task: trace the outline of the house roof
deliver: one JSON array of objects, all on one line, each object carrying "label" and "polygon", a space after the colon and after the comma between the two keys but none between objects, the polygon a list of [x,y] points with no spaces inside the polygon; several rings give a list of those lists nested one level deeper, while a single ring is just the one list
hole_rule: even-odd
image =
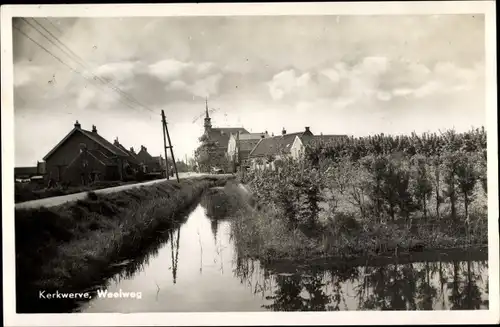
[{"label": "house roof", "polygon": [[95,132],[88,131],[77,127],[75,127],[43,158],[45,161],[61,146],[73,135],[76,133],[81,133],[95,142],[99,144],[108,150],[115,155],[120,156],[128,156],[128,154],[121,149],[115,146],[111,143]]},{"label": "house roof", "polygon": [[244,134],[249,134],[249,133],[246,129],[238,127],[236,128],[231,128],[227,127],[229,128],[211,128],[209,132],[208,133],[209,138],[215,142],[218,143],[218,146],[223,148],[227,148],[231,134],[236,134],[240,131],[240,137]]},{"label": "house roof", "polygon": [[136,156],[139,161],[145,163],[149,163],[155,160],[147,150],[147,149],[142,146],[140,151],[138,152]]},{"label": "house roof", "polygon": [[114,154],[120,156],[127,156],[129,155],[127,151],[125,149],[125,151],[116,146],[95,132],[93,132],[81,129],[81,132],[88,137],[92,139],[110,151]]},{"label": "house roof", "polygon": [[255,147],[259,142],[262,139],[260,138],[258,139],[240,139],[240,151],[247,151],[250,153]]},{"label": "house roof", "polygon": [[107,166],[111,166],[116,165],[116,163],[112,161],[112,159],[105,155],[105,154],[98,150],[89,150],[89,154],[91,155],[101,162],[105,165]]},{"label": "house roof", "polygon": [[330,142],[344,139],[348,137],[347,135],[315,135],[313,136],[303,136],[302,135],[301,140],[304,145],[306,145],[310,144],[314,142]]},{"label": "house roof", "polygon": [[309,135],[309,133],[303,132],[294,133],[277,136],[266,138],[261,139],[255,147],[250,153],[249,157],[255,157],[271,155],[276,155],[279,151],[283,151],[286,153],[290,153],[290,149],[294,141],[296,136],[302,137],[304,135]]},{"label": "house roof", "polygon": [[261,137],[266,135],[263,133],[250,133],[246,134],[240,134],[239,139],[242,140],[261,140],[259,139],[263,138]]},{"label": "house roof", "polygon": [[123,145],[116,140],[114,143],[114,145],[123,151],[128,154],[129,157],[128,160],[129,161],[134,164],[139,164],[139,161],[135,153],[133,153],[125,148]]}]

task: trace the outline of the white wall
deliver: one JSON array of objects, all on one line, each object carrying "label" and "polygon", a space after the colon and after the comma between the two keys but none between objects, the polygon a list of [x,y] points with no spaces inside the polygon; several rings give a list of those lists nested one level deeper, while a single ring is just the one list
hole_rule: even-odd
[{"label": "white wall", "polygon": [[302,156],[304,149],[304,148],[303,144],[301,140],[297,135],[291,147],[291,154],[292,158],[296,160],[300,158]]},{"label": "white wall", "polygon": [[236,140],[234,136],[232,134],[231,136],[228,143],[228,149],[227,153],[230,159],[231,158],[232,158],[236,151]]}]

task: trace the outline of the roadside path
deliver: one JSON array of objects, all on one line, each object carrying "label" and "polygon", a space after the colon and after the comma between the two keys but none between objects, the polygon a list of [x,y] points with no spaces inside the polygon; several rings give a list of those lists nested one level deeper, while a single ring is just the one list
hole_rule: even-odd
[{"label": "roadside path", "polygon": [[[88,192],[80,192],[61,196],[39,199],[15,204],[15,209],[27,208],[46,207],[50,207],[60,205],[64,203],[69,202],[80,200],[85,198]],[[97,194],[105,194],[117,192],[142,186],[150,185],[163,182],[168,180],[165,178],[163,179],[154,180],[141,183],[123,185],[119,186],[96,190],[94,192]],[[204,176],[209,174],[207,174],[189,172],[187,173],[179,173],[179,179],[185,179]],[[175,181],[175,176],[169,179]]]}]

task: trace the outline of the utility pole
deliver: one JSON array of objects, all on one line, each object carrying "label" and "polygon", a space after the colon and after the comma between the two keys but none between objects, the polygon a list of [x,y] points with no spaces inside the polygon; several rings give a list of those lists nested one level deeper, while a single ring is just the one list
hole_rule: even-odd
[{"label": "utility pole", "polygon": [[[166,177],[168,181],[169,179],[168,158],[167,153],[166,134],[166,123],[164,113],[162,109],[162,126],[164,145],[165,163],[165,167]],[[160,163],[161,165],[161,162]]]},{"label": "utility pole", "polygon": [[[180,182],[179,179],[178,172],[174,155],[173,148],[169,134],[169,132],[167,126],[164,110],[162,110],[162,120],[164,136],[165,152],[165,156],[167,152],[167,148],[171,149],[170,150],[174,168],[175,169],[176,177],[178,183]],[[168,140],[168,146],[166,146],[165,137],[165,133]],[[168,162],[166,156],[166,162]],[[167,174],[168,176],[168,172],[167,170]],[[167,166],[168,168],[168,163]]]}]

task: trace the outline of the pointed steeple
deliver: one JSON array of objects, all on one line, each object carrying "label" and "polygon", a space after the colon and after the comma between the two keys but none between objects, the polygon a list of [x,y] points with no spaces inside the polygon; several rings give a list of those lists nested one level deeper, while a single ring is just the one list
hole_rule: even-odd
[{"label": "pointed steeple", "polygon": [[204,123],[205,133],[208,133],[210,130],[212,126],[211,123],[211,118],[209,117],[208,102],[207,97],[206,100],[206,116],[204,120]]},{"label": "pointed steeple", "polygon": [[206,96],[206,118],[209,118],[208,107],[208,100]]}]

